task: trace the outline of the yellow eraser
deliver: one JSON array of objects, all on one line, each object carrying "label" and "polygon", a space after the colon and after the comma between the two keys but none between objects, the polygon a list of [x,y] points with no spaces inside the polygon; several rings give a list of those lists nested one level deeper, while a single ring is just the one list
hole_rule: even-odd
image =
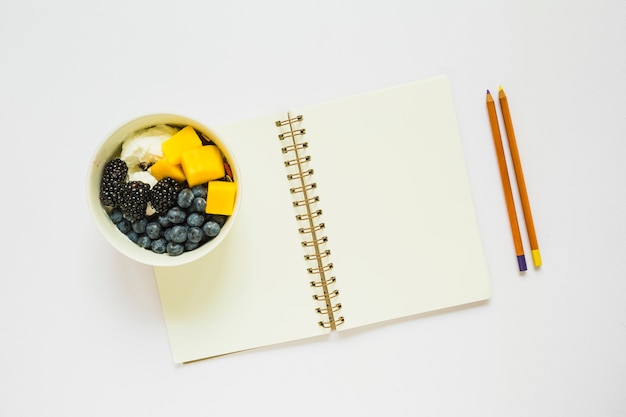
[{"label": "yellow eraser", "polygon": [[206,213],[211,214],[232,215],[234,208],[237,189],[237,186],[235,182],[218,181],[209,181],[208,185]]},{"label": "yellow eraser", "polygon": [[181,154],[190,149],[202,147],[202,142],[193,127],[187,126],[176,133],[162,143],[162,148],[163,154],[171,165],[177,165],[181,163]]},{"label": "yellow eraser", "polygon": [[180,165],[173,165],[169,163],[165,157],[163,157],[150,167],[149,170],[152,176],[159,180],[164,179],[162,178],[170,177],[179,182],[185,182],[185,175]]},{"label": "yellow eraser", "polygon": [[213,145],[208,145],[197,148],[190,149],[182,153],[181,158],[181,165],[189,186],[191,187],[225,177],[225,171],[223,159],[221,152],[217,146]]},{"label": "yellow eraser", "polygon": [[541,256],[539,249],[536,249],[531,251],[532,256],[533,260],[534,266],[538,267],[542,265],[542,261]]}]

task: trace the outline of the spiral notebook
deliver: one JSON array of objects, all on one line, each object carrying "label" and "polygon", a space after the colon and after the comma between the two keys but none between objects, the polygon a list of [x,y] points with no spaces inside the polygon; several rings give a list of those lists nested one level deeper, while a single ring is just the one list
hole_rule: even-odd
[{"label": "spiral notebook", "polygon": [[154,268],[174,361],[181,363],[312,337],[486,300],[491,296],[490,281],[476,219],[455,114],[451,91],[447,78],[439,77],[238,122],[214,130],[231,148],[241,167],[241,209],[230,233],[218,249],[194,263],[177,267]]}]

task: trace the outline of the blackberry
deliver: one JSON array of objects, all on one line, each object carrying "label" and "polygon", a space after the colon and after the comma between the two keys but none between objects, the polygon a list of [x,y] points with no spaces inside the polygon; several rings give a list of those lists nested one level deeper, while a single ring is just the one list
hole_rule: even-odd
[{"label": "blackberry", "polygon": [[104,167],[100,185],[100,190],[99,197],[102,204],[106,206],[114,207],[119,204],[119,191],[126,181],[126,176],[128,172],[128,167],[126,163],[118,157],[108,162]]},{"label": "blackberry", "polygon": [[132,222],[142,218],[146,215],[147,204],[149,199],[150,185],[139,181],[131,181],[124,184],[121,188],[119,195],[120,200],[119,204],[123,211],[125,218]]},{"label": "blackberry", "polygon": [[178,183],[174,179],[167,177],[160,180],[154,185],[150,191],[150,201],[151,205],[157,213],[165,213],[176,204],[179,187]]}]

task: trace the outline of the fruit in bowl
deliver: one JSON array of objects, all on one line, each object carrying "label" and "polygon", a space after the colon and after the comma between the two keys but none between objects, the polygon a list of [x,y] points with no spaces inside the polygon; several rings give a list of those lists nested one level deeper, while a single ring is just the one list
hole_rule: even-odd
[{"label": "fruit in bowl", "polygon": [[141,118],[122,127],[104,142],[96,153],[89,173],[88,190],[90,207],[98,225],[110,242],[125,254],[144,263],[155,265],[175,265],[196,259],[214,248],[227,232],[238,209],[239,179],[234,159],[224,144],[207,128],[190,119],[173,115],[155,115]]}]

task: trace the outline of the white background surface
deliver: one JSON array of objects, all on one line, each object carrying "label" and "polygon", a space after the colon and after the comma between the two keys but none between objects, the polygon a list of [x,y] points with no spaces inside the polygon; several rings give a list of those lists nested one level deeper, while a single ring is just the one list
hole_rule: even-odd
[{"label": "white background surface", "polygon": [[[0,416],[324,415],[411,416],[626,416],[626,165],[622,159],[626,152],[626,2],[622,0],[580,1],[310,1],[225,2],[191,1],[38,1],[0,2],[0,121],[2,125],[2,235],[0,291]],[[470,179],[493,285],[493,298],[487,305],[405,320],[335,337],[262,349],[183,366],[173,365],[152,269],[132,262],[113,250],[98,233],[85,205],[85,175],[92,152],[106,134],[130,118],[152,112],[175,112],[215,125],[442,74],[451,80]],[[541,269],[518,274],[484,101],[487,87],[495,91],[501,83],[509,97],[544,263]]]}]

